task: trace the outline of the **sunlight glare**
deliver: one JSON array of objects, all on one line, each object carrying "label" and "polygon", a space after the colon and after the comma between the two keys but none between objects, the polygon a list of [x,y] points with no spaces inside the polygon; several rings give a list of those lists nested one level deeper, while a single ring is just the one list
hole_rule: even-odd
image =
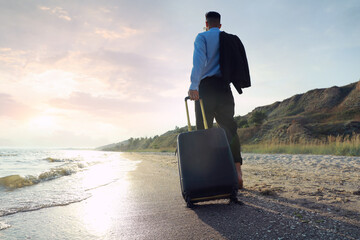
[{"label": "sunlight glare", "polygon": [[31,127],[35,128],[46,129],[53,129],[55,126],[56,128],[56,122],[54,117],[46,115],[42,115],[31,119],[29,122]]},{"label": "sunlight glare", "polygon": [[125,196],[128,190],[129,182],[124,178],[119,181],[114,189],[114,186],[107,188],[102,188],[96,189],[92,192],[93,196],[87,200],[89,202],[83,206],[85,207],[82,217],[83,224],[87,227],[88,230],[99,237],[103,237],[107,235],[117,222],[114,218],[114,212],[120,212],[124,213],[126,209],[125,205],[127,201],[123,202],[119,202],[119,196]]},{"label": "sunlight glare", "polygon": [[92,196],[86,200],[88,202],[82,206],[84,206],[79,215],[84,226],[91,232],[100,238],[105,237],[118,223],[119,225],[118,218],[114,213],[119,213],[126,214],[129,203],[125,200],[127,196],[130,184],[130,183],[126,175],[127,171],[133,170],[137,163],[138,162],[127,162],[125,163],[119,159],[119,155],[114,153],[109,154],[105,152],[97,155],[92,151],[88,151],[89,154],[86,158],[88,164],[82,183],[82,188],[89,192]]}]

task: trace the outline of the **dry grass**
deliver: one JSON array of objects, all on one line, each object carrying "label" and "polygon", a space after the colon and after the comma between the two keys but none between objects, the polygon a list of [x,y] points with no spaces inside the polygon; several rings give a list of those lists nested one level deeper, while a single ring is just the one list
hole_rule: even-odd
[{"label": "dry grass", "polygon": [[242,146],[242,151],[252,153],[274,153],[297,154],[305,154],[328,155],[353,156],[360,156],[360,134],[354,134],[351,136],[336,136],[329,136],[325,139],[321,140],[316,140],[308,141],[304,139],[300,139],[299,141],[295,142],[290,141],[286,142],[275,139],[268,142],[251,145],[246,145]]},{"label": "dry grass", "polygon": [[[295,141],[281,141],[277,139],[272,139],[271,141],[255,144],[246,145],[242,145],[242,152],[251,153],[273,153],[296,154],[330,155],[349,156],[360,156],[360,134],[354,134],[351,136],[336,136],[329,136],[325,139],[319,140],[310,140],[302,139]],[[176,147],[163,147],[159,148],[150,148],[140,149],[126,150],[132,152],[174,152],[175,154]]]}]

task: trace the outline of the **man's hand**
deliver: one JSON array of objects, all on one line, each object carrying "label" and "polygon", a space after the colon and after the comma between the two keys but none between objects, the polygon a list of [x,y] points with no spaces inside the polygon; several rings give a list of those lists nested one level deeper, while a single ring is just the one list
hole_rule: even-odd
[{"label": "man's hand", "polygon": [[196,90],[189,90],[188,95],[189,96],[191,100],[195,100],[195,101],[199,100],[199,92]]}]

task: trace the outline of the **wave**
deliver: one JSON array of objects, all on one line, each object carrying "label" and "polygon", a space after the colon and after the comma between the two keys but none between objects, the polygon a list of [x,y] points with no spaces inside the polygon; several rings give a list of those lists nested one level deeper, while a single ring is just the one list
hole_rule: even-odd
[{"label": "wave", "polygon": [[0,231],[3,230],[4,230],[11,227],[12,226],[4,222],[0,222]]},{"label": "wave", "polygon": [[49,162],[75,162],[79,160],[71,159],[64,159],[49,157],[42,159]]},{"label": "wave", "polygon": [[50,157],[48,157],[43,159],[49,162],[63,162],[67,161],[63,159],[58,159]]},{"label": "wave", "polygon": [[34,185],[44,181],[47,181],[55,179],[61,177],[70,175],[76,173],[86,167],[86,165],[82,163],[79,163],[75,164],[69,164],[53,168],[40,174],[37,176],[30,175],[24,176],[16,175],[12,175],[0,178],[0,186],[4,187],[7,189],[15,189]]},{"label": "wave", "polygon": [[27,212],[39,210],[41,209],[55,207],[60,206],[64,206],[83,201],[91,197],[90,193],[89,195],[79,198],[70,200],[63,202],[44,203],[42,204],[36,205],[31,205],[20,207],[11,208],[6,210],[0,210],[0,217],[2,217],[15,214],[22,212]]},{"label": "wave", "polygon": [[0,157],[11,157],[18,156],[18,154],[4,153],[0,153]]}]

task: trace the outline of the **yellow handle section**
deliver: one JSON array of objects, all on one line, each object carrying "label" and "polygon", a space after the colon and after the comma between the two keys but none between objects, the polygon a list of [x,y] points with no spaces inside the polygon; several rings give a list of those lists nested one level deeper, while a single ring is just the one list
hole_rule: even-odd
[{"label": "yellow handle section", "polygon": [[192,131],[190,120],[188,106],[187,102],[187,98],[185,98],[185,103],[187,116],[188,128],[189,133],[191,131]]},{"label": "yellow handle section", "polygon": [[[200,105],[202,113],[203,121],[205,130],[206,129],[208,129],[208,127],[205,114],[203,103],[203,100],[201,99],[199,99],[200,103]],[[187,117],[188,127],[188,131],[192,131],[190,120],[188,107],[187,100],[191,99],[188,97],[185,98],[185,102]]]},{"label": "yellow handle section", "polygon": [[204,126],[205,129],[208,129],[208,127],[205,114],[204,110],[203,101],[204,100],[200,99],[200,103],[202,114]]}]

